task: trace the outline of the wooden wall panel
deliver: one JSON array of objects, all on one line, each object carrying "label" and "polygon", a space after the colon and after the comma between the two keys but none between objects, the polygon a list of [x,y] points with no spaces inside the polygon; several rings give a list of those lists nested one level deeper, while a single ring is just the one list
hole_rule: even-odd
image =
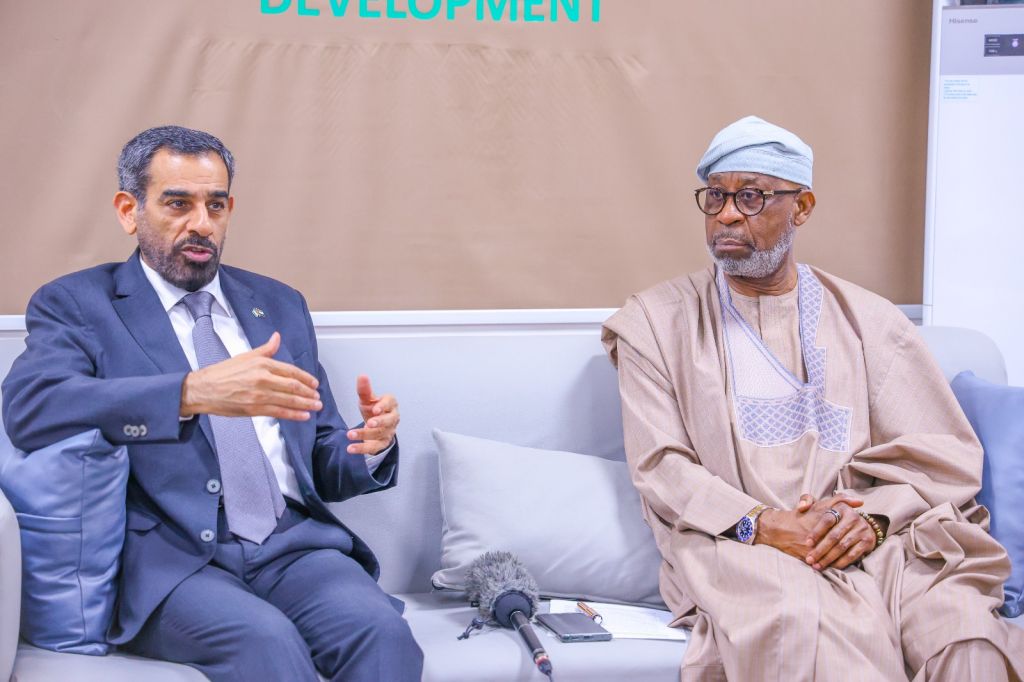
[{"label": "wooden wall panel", "polygon": [[[219,135],[237,156],[236,207],[224,262],[276,276],[305,292],[314,310],[617,306],[633,291],[707,263],[701,216],[693,204],[694,166],[714,132],[751,112],[792,129],[815,148],[818,210],[798,238],[798,257],[867,286],[900,303],[921,302],[930,11],[928,0],[847,2],[704,0],[602,0],[600,22],[586,21],[586,0],[580,22],[476,21],[473,0],[451,20],[364,18],[330,16],[330,0],[305,0],[320,16],[299,16],[294,5],[280,16],[261,13],[261,0],[71,3],[0,0],[0,182],[7,199],[0,223],[6,257],[0,270],[0,313],[21,313],[33,289],[64,272],[127,257],[135,245],[116,223],[110,203],[116,188],[115,161],[122,144],[145,126],[173,123],[202,128]],[[366,7],[384,10],[386,0],[372,0]]]}]

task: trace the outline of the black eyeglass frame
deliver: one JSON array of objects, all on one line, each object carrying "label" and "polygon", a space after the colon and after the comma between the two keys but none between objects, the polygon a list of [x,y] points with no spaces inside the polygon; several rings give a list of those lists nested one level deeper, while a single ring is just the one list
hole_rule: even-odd
[{"label": "black eyeglass frame", "polygon": [[[757,215],[763,211],[768,199],[777,195],[797,194],[806,191],[804,188],[792,190],[779,190],[775,189],[767,190],[761,190],[760,188],[748,187],[742,188],[734,192],[726,192],[717,188],[707,187],[703,187],[694,190],[695,199],[699,209],[703,214],[711,216],[719,214],[726,206],[731,197],[734,204],[740,213],[748,217],[752,217]],[[735,198],[739,192],[751,191],[760,195],[762,200],[760,209],[753,213],[749,213],[743,210],[737,202]],[[721,207],[717,211],[711,212],[706,211],[701,202],[701,194],[712,189],[719,191],[723,197],[723,202]]]}]

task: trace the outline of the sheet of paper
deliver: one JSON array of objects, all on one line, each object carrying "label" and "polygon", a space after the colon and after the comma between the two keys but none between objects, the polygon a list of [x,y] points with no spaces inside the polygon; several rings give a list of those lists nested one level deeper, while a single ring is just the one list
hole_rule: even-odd
[{"label": "sheet of paper", "polygon": [[[659,639],[684,641],[688,639],[689,631],[682,628],[667,627],[674,618],[670,612],[649,608],[592,602],[583,602],[602,617],[601,625],[612,634],[614,638],[627,639]],[[577,602],[572,600],[552,599],[550,605],[550,613],[563,613],[578,612]]]}]

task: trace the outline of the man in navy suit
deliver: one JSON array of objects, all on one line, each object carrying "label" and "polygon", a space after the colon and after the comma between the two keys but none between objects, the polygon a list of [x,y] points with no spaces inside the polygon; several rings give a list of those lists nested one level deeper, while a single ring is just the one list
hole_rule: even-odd
[{"label": "man in navy suit", "polygon": [[380,568],[370,548],[335,518],[325,504],[396,485],[398,404],[392,395],[375,396],[367,376],[356,379],[363,426],[349,430],[340,416],[318,356],[313,324],[302,295],[278,281],[219,264],[233,203],[234,158],[219,140],[204,132],[172,126],[144,130],[121,151],[115,209],[124,231],[138,238],[138,249],[126,263],[106,264],[59,278],[36,291],[27,309],[28,344],[3,384],[3,417],[11,442],[27,452],[95,427],[112,443],[128,445],[131,473],[127,493],[127,522],[117,609],[109,640],[137,654],[189,664],[214,680],[317,680],[317,672],[332,680],[419,680],[423,656],[401,614],[402,603],[384,593],[375,582]]}]

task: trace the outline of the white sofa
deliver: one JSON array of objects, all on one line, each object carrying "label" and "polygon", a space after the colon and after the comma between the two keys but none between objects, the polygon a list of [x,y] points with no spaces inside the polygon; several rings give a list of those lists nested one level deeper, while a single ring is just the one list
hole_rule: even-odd
[{"label": "white sofa", "polygon": [[[354,375],[365,371],[380,390],[394,392],[402,404],[402,467],[397,488],[337,505],[334,511],[369,543],[382,563],[381,586],[406,600],[409,625],[426,653],[424,681],[543,680],[512,631],[488,631],[461,642],[456,639],[475,614],[460,594],[431,592],[430,575],[440,567],[441,519],[436,448],[430,434],[433,428],[534,447],[578,452],[597,457],[622,460],[622,437],[616,379],[599,343],[599,326],[612,310],[554,310],[546,311],[500,311],[315,314],[321,358],[346,418],[354,417]],[[114,653],[102,658],[54,653],[17,643],[20,567],[17,527],[9,505],[0,497],[0,681],[12,670],[16,682],[145,680],[149,682],[204,680],[203,676],[188,667]],[[686,644],[681,642],[621,640],[604,643],[564,644],[542,633],[559,681],[676,680]],[[932,327],[920,329],[949,377],[966,368],[989,380],[1005,383],[1005,369],[999,351],[987,337],[969,330]],[[0,319],[0,377],[23,347],[23,321],[14,316]],[[545,528],[536,528],[536,537],[544,538]]]}]

